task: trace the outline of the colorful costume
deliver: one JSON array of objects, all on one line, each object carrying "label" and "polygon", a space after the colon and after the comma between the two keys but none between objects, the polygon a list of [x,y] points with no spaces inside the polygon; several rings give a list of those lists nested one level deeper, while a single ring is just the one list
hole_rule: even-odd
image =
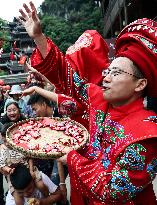
[{"label": "colorful costume", "polygon": [[[157,143],[157,117],[154,112],[145,110],[143,104],[143,98],[140,98],[130,104],[114,108],[105,101],[103,97],[103,93],[100,87],[92,84],[84,84],[78,69],[74,72],[72,72],[70,84],[66,73],[58,74],[62,78],[67,80],[66,88],[70,85],[70,89],[65,94],[70,94],[69,98],[59,94],[58,102],[60,109],[68,104],[73,106],[75,113],[82,109],[86,110],[89,115],[89,123],[90,141],[89,145],[79,152],[73,151],[68,154],[68,166],[71,184],[71,201],[72,205],[120,205],[124,204],[131,205],[139,204],[143,205],[148,204],[155,205],[156,201],[151,182],[155,178],[157,167],[157,153],[156,149]],[[116,46],[116,52],[117,56],[124,56],[130,58],[139,68],[149,82],[147,92],[152,96],[157,96],[156,86],[152,79],[157,77],[157,73],[155,69],[157,64],[156,39],[157,30],[154,22],[145,19],[139,20],[131,24],[122,31],[117,39]],[[42,67],[40,65],[35,67],[47,77],[53,76],[53,70]],[[140,56],[136,55],[136,51]],[[65,101],[69,101],[66,105]],[[138,61],[138,58],[143,59]],[[54,81],[49,77],[49,80]],[[72,92],[76,90],[76,93]]]},{"label": "colorful costume", "polygon": [[[71,46],[67,51],[65,57],[53,42],[49,38],[47,41],[47,51],[48,53],[44,61],[38,49],[35,50],[31,58],[31,65],[44,75],[54,84],[55,84],[57,93],[63,93],[68,96],[72,96],[77,99],[81,99],[81,103],[86,97],[86,87],[84,87],[84,83],[92,83],[100,85],[102,81],[102,70],[108,66],[108,47],[106,43],[97,31],[92,30],[88,30],[81,35],[74,45]],[[74,119],[80,122],[87,127],[89,123],[88,121],[88,117],[87,113],[85,109],[80,107],[79,109],[79,113],[75,113]],[[71,109],[71,105],[73,108],[73,104],[68,104],[68,100],[63,103]]]},{"label": "colorful costume", "polygon": [[147,204],[155,205],[156,201],[151,182],[156,177],[157,161],[157,152],[156,148],[157,144],[157,127],[156,123],[157,117],[153,112],[145,110],[143,104],[143,99],[139,99],[131,104],[117,108],[111,108],[113,107],[103,100],[102,90],[94,85],[89,85],[88,96],[90,107],[90,145],[80,154],[75,151],[70,152],[67,159],[71,185],[71,203],[75,205],[82,205],[89,204],[87,205],[103,204],[107,205],[138,204],[142,205]]}]

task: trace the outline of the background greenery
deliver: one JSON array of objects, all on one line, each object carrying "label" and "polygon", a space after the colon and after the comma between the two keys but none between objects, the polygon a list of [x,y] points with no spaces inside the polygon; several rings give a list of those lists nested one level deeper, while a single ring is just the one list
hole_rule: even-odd
[{"label": "background greenery", "polygon": [[40,9],[40,18],[42,22],[42,25],[44,33],[52,39],[61,50],[61,51],[65,52],[68,47],[75,42],[80,35],[86,30],[91,29],[97,30],[98,32],[102,34],[103,32],[103,19],[101,13],[101,9],[98,4],[97,1],[91,0],[77,0],[73,1],[69,0],[45,0],[41,6]]},{"label": "background greenery", "polygon": [[[65,52],[70,45],[74,43],[81,34],[86,30],[90,29],[97,30],[101,35],[103,32],[103,19],[101,13],[101,7],[99,7],[98,2],[93,0],[73,0],[75,1],[67,0],[45,0],[42,4],[38,10],[41,21],[42,22],[43,32],[53,40],[63,53]],[[2,29],[2,27],[7,27],[7,22],[1,19],[0,20],[0,39],[3,38],[4,40],[4,44],[3,46],[4,52],[9,52],[10,48],[9,37],[10,39],[9,33],[6,29]]]}]

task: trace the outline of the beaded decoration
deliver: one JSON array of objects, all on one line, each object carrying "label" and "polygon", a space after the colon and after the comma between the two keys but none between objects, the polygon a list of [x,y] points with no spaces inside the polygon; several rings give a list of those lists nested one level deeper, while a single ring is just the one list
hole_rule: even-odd
[{"label": "beaded decoration", "polygon": [[110,187],[111,189],[110,193],[113,198],[114,199],[118,199],[119,195],[123,196],[123,203],[124,203],[129,199],[133,198],[139,192],[144,188],[142,187],[134,186],[131,182],[129,177],[128,175],[128,171],[125,169],[119,171],[117,170],[112,172],[111,185]]},{"label": "beaded decoration", "polygon": [[93,40],[93,37],[88,33],[83,33],[78,39],[75,43],[74,45],[70,46],[66,52],[66,54],[69,54],[70,55],[76,52],[77,50],[78,52],[81,48],[88,47],[90,46]]},{"label": "beaded decoration", "polygon": [[154,53],[157,54],[157,46],[151,42],[147,39],[146,39],[143,37],[137,36],[139,35],[133,35],[140,40],[144,45]]},{"label": "beaded decoration", "polygon": [[157,124],[157,116],[149,116],[149,117],[143,120],[144,121],[148,121],[153,122]]},{"label": "beaded decoration", "polygon": [[131,170],[143,170],[145,165],[145,156],[141,154],[141,152],[145,152],[147,151],[142,145],[138,144],[133,144],[129,146],[125,149],[125,150],[123,154],[123,155],[118,163],[121,166],[126,168],[127,169],[129,168]]},{"label": "beaded decoration", "polygon": [[155,178],[157,171],[157,159],[155,158],[150,162],[151,163],[147,165],[147,171],[149,174],[152,180]]}]

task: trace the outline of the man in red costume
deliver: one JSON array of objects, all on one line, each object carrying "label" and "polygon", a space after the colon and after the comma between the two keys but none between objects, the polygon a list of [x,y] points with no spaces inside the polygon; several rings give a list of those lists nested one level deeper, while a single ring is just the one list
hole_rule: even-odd
[{"label": "man in red costume", "polygon": [[[89,115],[89,123],[90,141],[89,145],[79,152],[73,151],[59,159],[68,164],[71,186],[71,205],[98,205],[102,204],[109,205],[137,205],[156,204],[156,198],[153,191],[152,182],[156,175],[157,171],[157,116],[153,111],[149,111],[144,108],[143,101],[145,96],[157,97],[157,87],[156,83],[157,73],[157,24],[151,20],[147,19],[140,19],[125,27],[117,38],[116,45],[116,59],[103,71],[103,86],[101,87],[91,84],[86,84],[82,81],[80,72],[76,79],[73,68],[70,85],[68,79],[68,73],[58,71],[58,75],[66,79],[65,84],[62,84],[62,92],[68,84],[71,90],[78,88],[76,96],[72,91],[72,96],[68,100],[80,106],[86,109]],[[24,20],[22,22],[29,34],[35,41],[38,47],[33,56],[32,62],[38,59],[39,65],[35,65],[36,69],[46,75],[51,75],[58,67],[48,67],[48,63],[47,59],[51,52],[54,54],[53,58],[48,60],[61,67],[63,57],[57,60],[54,56],[57,56],[56,47],[52,46],[52,51],[47,46],[47,38],[42,34],[40,24],[33,4],[30,2],[31,10],[24,4],[25,11],[19,10]],[[58,99],[59,106],[64,100],[64,96],[59,94]],[[46,64],[47,67],[41,69],[41,66]],[[75,83],[77,78],[79,78],[79,83]]]},{"label": "man in red costume", "polygon": [[[107,44],[98,32],[94,30],[89,30],[83,33],[76,42],[75,44],[69,47],[65,55],[63,55],[56,45],[53,43],[51,39],[45,37],[44,34],[38,35],[34,38],[34,33],[32,33],[32,26],[34,25],[37,30],[37,32],[41,32],[40,22],[38,17],[36,14],[36,10],[32,2],[30,2],[31,9],[34,10],[33,15],[33,21],[27,18],[22,10],[20,10],[22,15],[26,17],[28,21],[25,22],[25,26],[27,31],[30,35],[35,41],[38,47],[33,53],[31,60],[31,65],[46,77],[49,81],[55,85],[57,93],[64,93],[65,95],[74,97],[82,101],[86,100],[86,86],[83,85],[86,83],[92,83],[100,85],[102,81],[102,70],[107,67],[109,62],[108,55],[109,50]],[[88,120],[88,113],[83,107],[79,108],[79,112],[75,112],[75,116],[73,116],[73,119],[78,121],[88,128],[89,121]],[[73,108],[73,103],[71,104],[69,100],[64,100],[63,105],[68,107],[68,109]],[[25,9],[28,13],[31,12],[27,5],[24,5]]]}]

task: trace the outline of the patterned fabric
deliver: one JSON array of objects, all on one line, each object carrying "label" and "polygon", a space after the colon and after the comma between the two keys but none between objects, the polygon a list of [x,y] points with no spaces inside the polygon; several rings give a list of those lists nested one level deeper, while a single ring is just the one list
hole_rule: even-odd
[{"label": "patterned fabric", "polygon": [[[48,56],[43,60],[38,50],[35,51],[32,57],[32,66],[47,77],[51,82],[55,84],[58,90],[63,93],[72,97],[71,101],[75,104],[76,111],[73,116],[80,123],[80,117],[85,111],[89,113],[90,130],[90,145],[79,152],[73,151],[68,154],[68,167],[71,183],[71,205],[98,205],[102,204],[106,205],[139,204],[143,205],[147,204],[156,205],[156,200],[153,192],[151,183],[156,169],[156,164],[152,160],[157,158],[156,145],[157,127],[153,121],[145,120],[151,116],[155,116],[155,112],[145,111],[143,107],[143,99],[140,99],[126,106],[118,108],[113,108],[104,101],[102,90],[93,84],[85,85],[86,81],[99,84],[102,80],[100,71],[108,66],[107,50],[103,40],[97,34],[90,31],[86,31],[93,36],[93,40],[89,47],[85,46],[74,48],[70,55],[68,53],[65,57],[52,42],[48,40]],[[59,104],[67,98],[60,95],[58,99]],[[142,66],[144,62],[140,62]],[[87,126],[88,121],[85,122]],[[139,49],[139,54],[141,54]]]},{"label": "patterned fabric", "polygon": [[[87,90],[85,83],[101,84],[102,80],[102,70],[107,67],[109,62],[108,55],[108,47],[106,43],[97,31],[89,30],[83,33],[83,34],[74,45],[70,47],[65,55],[63,55],[54,43],[49,39],[47,39],[47,52],[48,54],[44,60],[37,48],[32,55],[31,60],[31,65],[40,72],[48,78],[56,87],[56,92],[66,94],[64,95],[70,96],[76,99],[79,103],[83,103],[87,102],[88,97]],[[76,121],[81,122],[84,126],[88,128],[88,116],[86,111],[83,106],[79,114],[81,115],[76,115],[74,118]]]},{"label": "patterned fabric", "polygon": [[126,57],[133,61],[135,65],[139,68],[142,73],[147,80],[148,81],[147,86],[146,95],[152,97],[157,97],[157,84],[156,86],[157,71],[156,67],[157,63],[157,23],[151,19],[143,18],[144,19],[139,19],[126,26],[120,33],[117,37],[115,47],[117,57],[118,56]]},{"label": "patterned fabric", "polygon": [[[68,167],[71,181],[72,193],[71,199],[73,204],[78,204],[77,202],[79,199],[79,205],[85,205],[87,200],[89,205],[102,204],[108,205],[137,204],[156,204],[156,199],[152,189],[151,181],[154,179],[157,167],[157,159],[156,161],[157,153],[156,148],[157,144],[156,140],[157,132],[156,122],[147,119],[151,119],[151,116],[156,116],[153,112],[144,110],[143,105],[143,99],[139,99],[131,104],[117,108],[113,108],[106,103],[103,99],[100,88],[90,84],[88,93],[90,105],[90,144],[83,154],[83,156],[75,151],[70,152],[68,155]],[[79,193],[75,190],[80,190],[80,193]]]},{"label": "patterned fabric", "polygon": [[74,45],[70,46],[67,50],[66,54],[71,54],[75,53],[75,52],[80,50],[82,48],[89,47],[91,44],[93,40],[93,37],[88,33],[83,33],[75,43]]}]

